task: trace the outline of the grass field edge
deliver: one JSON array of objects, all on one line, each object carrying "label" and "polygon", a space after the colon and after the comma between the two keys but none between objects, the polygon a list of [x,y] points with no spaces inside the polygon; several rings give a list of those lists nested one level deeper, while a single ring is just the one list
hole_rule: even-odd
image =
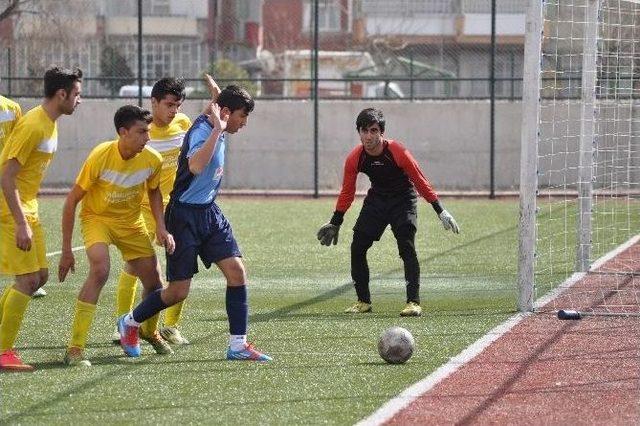
[{"label": "grass field edge", "polygon": [[[517,313],[488,332],[446,363],[421,380],[415,383],[387,402],[369,416],[357,422],[355,426],[374,426],[381,425],[388,421],[399,412],[436,385],[459,369],[485,350],[490,345],[533,313]],[[573,274],[557,287],[536,301],[534,306],[542,306],[549,303],[563,292],[581,279],[586,274],[582,272]],[[640,241],[639,233],[596,260],[592,265],[591,269],[595,269],[622,252]]]}]

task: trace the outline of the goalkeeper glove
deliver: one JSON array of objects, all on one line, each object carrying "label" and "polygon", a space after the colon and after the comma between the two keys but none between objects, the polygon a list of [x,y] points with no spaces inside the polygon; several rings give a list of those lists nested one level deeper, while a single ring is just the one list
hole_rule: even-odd
[{"label": "goalkeeper glove", "polygon": [[322,245],[329,246],[333,243],[333,245],[336,245],[338,241],[339,226],[329,223],[322,226],[317,233],[317,238]]},{"label": "goalkeeper glove", "polygon": [[453,233],[458,234],[459,232],[459,228],[457,223],[453,217],[447,210],[443,210],[438,216],[442,223],[445,230],[452,230]]}]

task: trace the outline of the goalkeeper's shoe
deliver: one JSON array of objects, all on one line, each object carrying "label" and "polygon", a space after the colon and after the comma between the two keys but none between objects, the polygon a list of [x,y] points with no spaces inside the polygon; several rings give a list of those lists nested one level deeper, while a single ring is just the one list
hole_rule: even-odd
[{"label": "goalkeeper's shoe", "polygon": [[149,336],[144,335],[141,331],[140,335],[140,339],[144,340],[150,344],[153,348],[157,354],[163,355],[168,354],[172,354],[173,352],[168,342],[164,340],[158,331],[156,331]]},{"label": "goalkeeper's shoe", "polygon": [[13,349],[3,351],[0,355],[0,370],[8,371],[25,372],[29,372],[34,370],[33,366],[26,364],[21,360],[17,352]]},{"label": "goalkeeper's shoe", "polygon": [[38,298],[46,296],[47,294],[44,288],[40,287],[33,293],[32,294],[32,298]]},{"label": "goalkeeper's shoe", "polygon": [[421,316],[422,312],[422,309],[418,303],[411,301],[410,301],[400,313],[400,316]]},{"label": "goalkeeper's shoe", "polygon": [[73,366],[90,367],[91,365],[90,361],[84,357],[84,352],[82,348],[72,346],[67,349],[65,356],[63,361],[65,365],[69,366]]},{"label": "goalkeeper's shoe", "polygon": [[237,351],[233,351],[230,347],[227,349],[226,356],[227,360],[241,360],[256,361],[265,362],[272,361],[272,358],[269,356],[260,352],[254,348],[253,344],[247,344],[244,349]]},{"label": "goalkeeper's shoe", "polygon": [[123,350],[127,356],[132,357],[139,357],[141,353],[139,341],[139,337],[138,333],[139,327],[131,326],[126,324],[125,319],[128,314],[123,314],[118,320],[117,324],[120,335],[120,344]]},{"label": "goalkeeper's shoe", "polygon": [[165,340],[174,345],[188,345],[190,342],[185,338],[181,334],[180,330],[176,327],[171,327],[165,326],[160,329],[160,334]]},{"label": "goalkeeper's shoe", "polygon": [[372,311],[372,307],[370,303],[369,303],[358,301],[352,306],[351,306],[344,310],[345,313],[367,313]]}]

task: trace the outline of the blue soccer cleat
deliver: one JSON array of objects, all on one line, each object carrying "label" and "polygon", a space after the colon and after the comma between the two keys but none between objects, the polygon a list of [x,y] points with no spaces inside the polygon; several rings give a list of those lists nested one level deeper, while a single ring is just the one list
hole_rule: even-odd
[{"label": "blue soccer cleat", "polygon": [[130,326],[125,323],[125,318],[127,314],[121,316],[118,320],[117,324],[120,335],[120,344],[123,350],[127,356],[132,357],[140,357],[141,351],[139,341],[139,335],[138,331],[139,327]]},{"label": "blue soccer cleat", "polygon": [[237,351],[233,351],[228,347],[226,355],[227,360],[241,360],[254,361],[265,362],[272,361],[272,358],[269,356],[260,352],[254,348],[253,344],[247,344],[243,350]]}]

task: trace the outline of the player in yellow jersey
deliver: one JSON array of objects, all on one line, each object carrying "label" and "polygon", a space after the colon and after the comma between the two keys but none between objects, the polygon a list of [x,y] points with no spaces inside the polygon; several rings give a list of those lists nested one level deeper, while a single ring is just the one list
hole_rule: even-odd
[{"label": "player in yellow jersey", "polygon": [[[169,196],[174,184],[177,166],[177,161],[184,136],[191,125],[190,119],[184,114],[180,112],[180,108],[185,98],[185,86],[183,81],[175,78],[162,78],[154,84],[151,94],[151,108],[153,120],[150,126],[150,140],[147,144],[155,149],[162,155],[163,163],[160,178],[160,187],[165,207],[169,200]],[[134,273],[125,265],[118,281],[116,301],[116,318],[132,310],[136,294],[137,280]],[[189,344],[188,340],[183,337],[178,327],[182,314],[184,302],[180,302],[167,309],[164,314],[163,326],[160,330],[162,337],[172,344],[178,345]],[[147,197],[144,197],[142,203],[142,214],[151,239],[154,240],[155,223],[152,216]],[[211,76],[205,73],[205,80],[214,102],[221,91]],[[116,327],[113,336],[113,341],[118,344],[120,335]]]},{"label": "player in yellow jersey", "polygon": [[8,370],[31,371],[33,367],[22,362],[14,348],[21,323],[32,294],[49,280],[44,233],[38,218],[37,194],[45,172],[57,148],[58,138],[56,120],[62,115],[71,115],[80,102],[82,72],[78,69],[70,70],[53,67],[44,73],[44,99],[42,103],[25,114],[15,125],[0,155],[0,179],[3,195],[0,199],[0,272],[15,276],[15,283],[5,289],[0,298],[0,369]]},{"label": "player in yellow jersey", "polygon": [[[0,153],[8,137],[16,123],[22,116],[21,108],[19,104],[10,99],[0,95]],[[41,286],[33,293],[32,297],[41,297],[46,296],[46,291]]]},{"label": "player in yellow jersey", "polygon": [[[162,167],[162,156],[156,151],[146,145],[149,140],[149,123],[153,120],[149,111],[133,105],[127,105],[118,109],[113,118],[119,139],[102,143],[92,150],[79,173],[74,186],[68,195],[63,208],[62,227],[63,245],[58,274],[59,281],[63,282],[68,272],[74,270],[75,261],[71,246],[77,204],[82,200],[80,216],[84,244],[89,263],[89,273],[78,295],[70,342],[64,360],[67,365],[91,365],[84,355],[84,350],[100,293],[108,278],[110,266],[109,245],[113,244],[119,249],[127,266],[143,283],[143,296],[163,287],[154,249],[148,235],[144,220],[141,215],[141,203],[146,190],[155,225],[155,235],[159,244],[164,246],[168,252],[173,252],[174,244],[172,236],[167,233],[164,223],[162,197],[160,182]],[[158,335],[158,316],[148,321],[148,333],[140,336],[151,343],[157,353],[172,353],[171,347]]]},{"label": "player in yellow jersey", "polygon": [[5,142],[18,120],[23,116],[19,104],[6,97],[0,95],[0,150],[1,152]]}]

